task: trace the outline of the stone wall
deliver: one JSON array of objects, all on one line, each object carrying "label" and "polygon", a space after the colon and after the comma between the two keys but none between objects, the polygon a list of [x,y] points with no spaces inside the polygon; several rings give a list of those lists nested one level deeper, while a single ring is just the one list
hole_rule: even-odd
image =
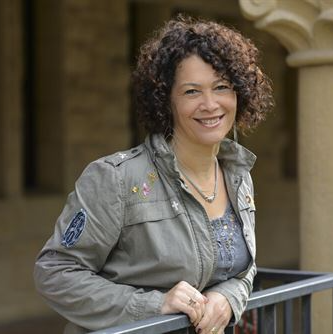
[{"label": "stone wall", "polygon": [[37,173],[39,186],[49,189],[69,190],[85,164],[98,157],[128,146],[130,141],[129,124],[129,104],[128,27],[126,1],[83,1],[79,0],[57,1],[47,1],[39,0],[36,7],[36,56],[37,86],[36,107],[39,121],[38,132]]},{"label": "stone wall", "polygon": [[[131,138],[129,125],[128,13],[126,1],[62,0],[39,0],[27,3],[17,0],[5,0],[0,2],[0,120],[0,196],[0,262],[1,266],[0,291],[1,298],[0,313],[0,324],[53,313],[35,292],[32,276],[34,258],[52,232],[54,223],[75,180],[87,163],[99,157],[129,146]],[[25,182],[25,165],[34,166],[36,170],[32,181]],[[33,125],[28,134],[33,149],[29,148],[25,140],[28,121]],[[28,101],[24,98],[28,89],[33,94]],[[35,86],[26,88],[26,82]],[[34,57],[27,62],[26,57]]]}]

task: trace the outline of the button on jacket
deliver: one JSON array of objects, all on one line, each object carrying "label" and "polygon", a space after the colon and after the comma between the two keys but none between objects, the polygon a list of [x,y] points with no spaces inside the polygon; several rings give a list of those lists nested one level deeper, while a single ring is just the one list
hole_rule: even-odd
[{"label": "button on jacket", "polygon": [[252,282],[256,273],[255,256],[254,213],[253,190],[250,172],[256,157],[242,146],[228,139],[223,140],[218,157],[219,163],[222,168],[229,198],[242,225],[243,234],[252,258],[247,270],[235,277],[213,286],[207,287],[217,265],[217,243],[208,217],[202,206],[191,194],[180,177],[173,155],[162,135],[151,135],[139,147],[123,152],[119,152],[91,163],[76,182],[74,191],[69,195],[65,208],[56,222],[54,234],[48,241],[37,258],[34,275],[37,289],[46,299],[50,306],[71,322],[67,327],[67,333],[83,333],[146,318],[160,314],[164,293],[183,279],[200,291],[217,291],[227,298],[233,310],[235,321],[239,320],[252,290]]}]

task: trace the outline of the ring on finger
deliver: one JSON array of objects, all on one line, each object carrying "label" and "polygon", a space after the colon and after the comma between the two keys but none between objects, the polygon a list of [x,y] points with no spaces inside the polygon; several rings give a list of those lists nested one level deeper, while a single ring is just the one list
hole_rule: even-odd
[{"label": "ring on finger", "polygon": [[197,292],[198,291],[194,291],[193,295],[191,296],[193,297],[189,297],[189,300],[188,305],[192,306],[196,304],[197,302],[195,296],[196,298]]},{"label": "ring on finger", "polygon": [[197,303],[195,299],[194,301],[194,299],[190,297],[188,303],[189,306],[192,306],[196,304]]},{"label": "ring on finger", "polygon": [[213,334],[217,334],[218,333],[218,329],[215,327],[214,326],[211,330],[211,333]]}]

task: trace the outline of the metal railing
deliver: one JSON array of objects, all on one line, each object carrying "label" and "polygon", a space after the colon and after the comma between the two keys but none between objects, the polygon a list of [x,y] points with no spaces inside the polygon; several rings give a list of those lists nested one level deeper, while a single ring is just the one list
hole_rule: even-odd
[{"label": "metal railing", "polygon": [[[277,330],[277,305],[283,302],[283,326],[284,334],[294,334],[293,300],[300,299],[301,307],[301,322],[300,326],[302,334],[311,334],[311,297],[313,293],[329,289],[333,289],[333,273],[325,273],[259,268],[254,284],[255,290],[250,296],[246,311],[257,310],[258,321],[256,333],[261,334],[275,334]],[[95,334],[154,334],[171,333],[175,331],[186,334],[191,325],[186,315],[182,314],[175,315],[165,315],[151,318],[119,326],[93,332]],[[262,289],[264,283],[275,281],[281,282],[278,286]],[[234,328],[230,327],[225,330],[225,334],[230,334],[234,333]]]}]

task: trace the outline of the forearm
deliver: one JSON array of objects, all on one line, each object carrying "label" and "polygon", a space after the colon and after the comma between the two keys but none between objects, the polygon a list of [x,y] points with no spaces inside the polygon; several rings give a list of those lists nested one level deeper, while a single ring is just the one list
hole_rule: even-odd
[{"label": "forearm", "polygon": [[37,289],[55,310],[70,321],[78,325],[91,330],[96,330],[142,319],[159,314],[164,295],[162,293],[155,290],[146,293],[143,289],[137,289],[128,285],[115,284],[61,254],[57,254],[56,260],[51,253],[45,253],[36,263],[34,275]]}]

